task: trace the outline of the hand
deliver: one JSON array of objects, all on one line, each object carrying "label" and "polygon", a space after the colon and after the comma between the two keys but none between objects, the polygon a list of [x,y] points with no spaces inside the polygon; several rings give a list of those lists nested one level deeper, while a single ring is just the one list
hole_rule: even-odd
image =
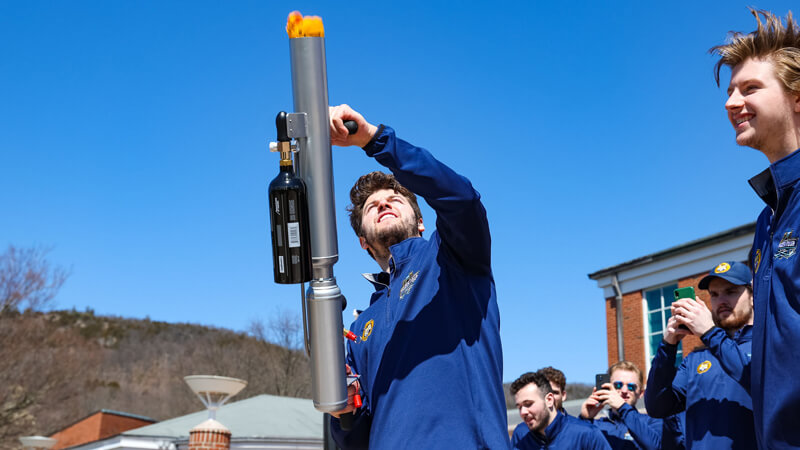
[{"label": "hand", "polygon": [[611,389],[610,383],[603,385],[604,389],[598,391],[598,398],[603,404],[608,406],[615,411],[619,409],[623,405],[626,403],[619,392],[615,390]]},{"label": "hand", "polygon": [[692,333],[687,329],[683,328],[679,328],[679,323],[677,320],[677,316],[673,315],[669,319],[667,323],[667,327],[664,333],[663,340],[668,343],[672,345],[677,345],[683,338]]},{"label": "hand", "polygon": [[582,404],[580,416],[587,419],[592,419],[602,410],[604,406],[602,402],[596,394],[603,391],[598,391],[594,387],[592,393],[588,399]]},{"label": "hand", "polygon": [[[338,419],[341,415],[353,412],[357,409],[354,403],[354,397],[360,389],[360,384],[358,380],[348,386],[347,390],[348,396],[347,405],[344,409],[334,412],[329,413]],[[348,364],[346,367],[346,374],[351,376],[352,371]]]},{"label": "hand", "polygon": [[698,297],[694,300],[688,299],[679,299],[672,303],[671,308],[673,317],[675,317],[678,324],[686,325],[693,334],[699,337],[706,333],[715,326],[710,311],[706,306]]},{"label": "hand", "polygon": [[[345,104],[329,108],[331,145],[346,146],[355,145],[361,147],[366,146],[370,141],[377,131],[377,127],[367,122],[363,116]],[[358,126],[358,131],[352,136],[342,122],[352,120],[356,122]]]}]

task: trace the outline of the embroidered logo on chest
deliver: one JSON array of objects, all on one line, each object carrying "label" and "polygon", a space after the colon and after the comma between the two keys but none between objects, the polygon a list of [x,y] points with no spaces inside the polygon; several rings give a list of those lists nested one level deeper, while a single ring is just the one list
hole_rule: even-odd
[{"label": "embroidered logo on chest", "polygon": [[407,276],[402,283],[400,292],[399,297],[402,300],[405,296],[409,294],[413,288],[414,285],[417,280],[419,275],[419,271],[415,272],[411,271]]},{"label": "embroidered logo on chest", "polygon": [[711,368],[712,364],[710,361],[706,360],[697,366],[697,370],[696,368],[698,374],[702,374],[706,372]]},{"label": "embroidered logo on chest", "polygon": [[793,229],[784,234],[781,240],[778,245],[778,249],[774,257],[777,259],[788,259],[796,253],[798,238],[793,235]]},{"label": "embroidered logo on chest", "polygon": [[371,334],[373,330],[374,324],[374,320],[369,320],[365,325],[363,329],[361,339],[362,341],[366,341],[367,339]]},{"label": "embroidered logo on chest", "polygon": [[755,254],[753,263],[754,271],[754,272],[758,272],[761,260],[761,249],[757,249]]}]

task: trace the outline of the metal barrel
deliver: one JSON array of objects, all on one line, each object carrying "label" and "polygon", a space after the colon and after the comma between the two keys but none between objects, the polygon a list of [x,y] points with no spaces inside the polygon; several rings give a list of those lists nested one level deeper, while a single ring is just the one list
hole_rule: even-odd
[{"label": "metal barrel", "polygon": [[315,408],[323,412],[333,412],[343,409],[347,403],[347,393],[341,315],[343,297],[333,275],[333,266],[338,259],[338,246],[335,215],[334,188],[329,126],[327,80],[324,37],[302,37],[290,39],[291,68],[295,113],[306,113],[306,137],[298,138],[297,173],[306,183],[308,198],[313,278],[310,284],[306,300],[312,375],[312,394]]},{"label": "metal barrel", "polygon": [[328,99],[324,38],[319,37],[290,38],[291,66],[294,105],[295,112],[306,112],[307,137],[298,139],[297,173],[305,181],[309,199],[309,210],[312,241],[312,258],[315,268],[314,278],[332,278],[332,266],[338,259],[338,242],[335,219],[335,202],[329,124]]},{"label": "metal barrel", "polygon": [[344,351],[342,341],[341,292],[334,279],[330,278],[323,280],[313,280],[309,288],[307,297],[310,345],[311,349],[312,395],[315,408],[323,412],[333,412],[343,409],[347,404],[347,398],[346,375],[344,365]]}]

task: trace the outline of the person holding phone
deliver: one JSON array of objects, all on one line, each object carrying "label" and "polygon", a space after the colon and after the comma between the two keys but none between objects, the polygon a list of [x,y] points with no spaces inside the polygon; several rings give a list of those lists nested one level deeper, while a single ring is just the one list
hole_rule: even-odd
[{"label": "person holding phone", "polygon": [[[635,405],[645,390],[642,371],[631,361],[620,361],[609,367],[607,374],[598,374],[593,392],[582,406],[579,418],[592,424],[600,430],[613,449],[661,449],[662,421],[638,412]],[[595,418],[606,405],[610,410],[606,417]]]},{"label": "person holding phone", "polygon": [[[661,343],[652,364],[644,397],[648,413],[654,417],[662,418],[685,411],[684,441],[687,449],[715,449],[719,448],[754,449],[756,445],[751,398],[744,386],[749,384],[745,370],[730,375],[724,368],[723,360],[738,360],[740,368],[750,364],[753,316],[753,298],[749,268],[743,263],[728,260],[717,265],[699,282],[698,287],[709,292],[711,303],[711,310],[699,299],[678,298],[671,306],[672,315],[669,320]],[[684,357],[680,367],[676,369],[677,344],[688,334],[700,336],[706,348],[694,351]]]}]

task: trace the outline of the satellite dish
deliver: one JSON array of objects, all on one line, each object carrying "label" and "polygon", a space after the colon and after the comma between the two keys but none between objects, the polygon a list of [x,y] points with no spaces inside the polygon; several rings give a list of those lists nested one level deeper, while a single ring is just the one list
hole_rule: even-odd
[{"label": "satellite dish", "polygon": [[225,402],[238,393],[248,384],[245,380],[227,377],[208,375],[192,375],[184,377],[184,380],[200,399],[209,411],[209,419],[215,419],[216,412]]},{"label": "satellite dish", "polygon": [[37,448],[48,449],[52,447],[56,444],[57,440],[53,438],[50,438],[42,436],[25,436],[19,438],[19,440],[25,448],[30,448],[35,449]]}]

